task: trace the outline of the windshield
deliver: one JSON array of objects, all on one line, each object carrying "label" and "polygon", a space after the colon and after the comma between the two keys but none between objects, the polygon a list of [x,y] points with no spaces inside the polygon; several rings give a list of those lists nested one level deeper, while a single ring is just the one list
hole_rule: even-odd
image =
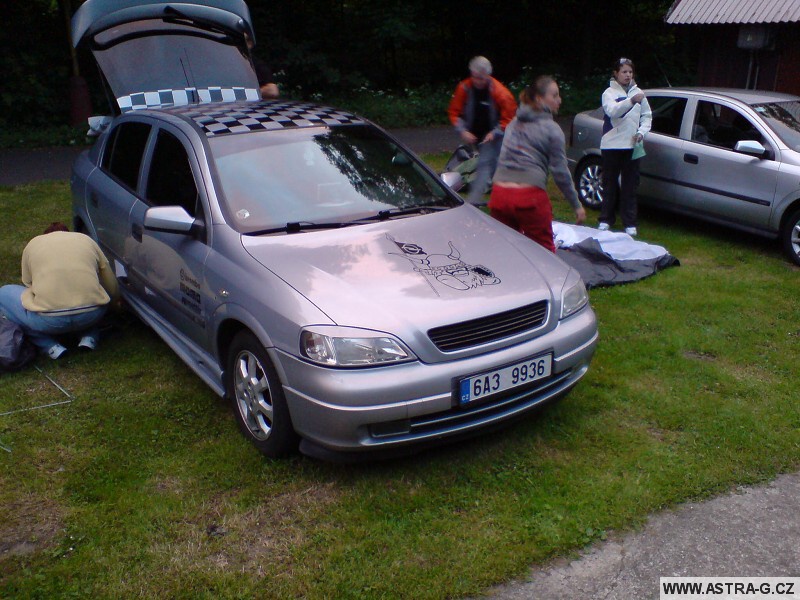
[{"label": "windshield", "polygon": [[762,118],[769,127],[791,148],[796,151],[800,151],[800,101],[789,101],[791,102],[770,103],[754,105],[752,107]]},{"label": "windshield", "polygon": [[420,207],[452,207],[460,204],[438,179],[427,172],[422,165],[375,128],[367,124],[329,128],[301,128],[214,137],[209,140],[214,161],[224,192],[221,201],[229,223],[237,232],[248,233],[283,227],[290,223],[317,224],[347,222],[372,216],[382,211]]}]

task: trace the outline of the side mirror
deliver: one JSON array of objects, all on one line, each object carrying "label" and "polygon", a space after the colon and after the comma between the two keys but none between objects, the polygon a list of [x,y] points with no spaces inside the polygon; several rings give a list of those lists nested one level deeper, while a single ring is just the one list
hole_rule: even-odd
[{"label": "side mirror", "polygon": [[445,184],[452,189],[457,192],[464,187],[464,180],[462,174],[458,172],[452,171],[447,171],[449,172],[442,173],[440,177]]},{"label": "side mirror", "polygon": [[767,151],[763,145],[757,141],[747,140],[738,141],[733,149],[737,152],[757,157],[763,157]]},{"label": "side mirror", "polygon": [[186,234],[192,233],[196,221],[182,206],[160,206],[147,209],[144,216],[144,227],[149,230],[169,233]]}]

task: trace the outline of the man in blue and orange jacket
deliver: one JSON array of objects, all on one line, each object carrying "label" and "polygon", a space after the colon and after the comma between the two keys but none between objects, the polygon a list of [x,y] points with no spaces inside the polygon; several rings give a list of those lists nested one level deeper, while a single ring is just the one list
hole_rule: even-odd
[{"label": "man in blue and orange jacket", "polygon": [[489,60],[482,56],[475,56],[469,63],[470,77],[460,82],[456,88],[448,109],[448,114],[451,122],[459,133],[463,142],[470,145],[477,145],[479,156],[474,179],[471,184],[467,200],[472,204],[482,203],[483,196],[495,170],[505,128],[515,115],[517,105],[511,92],[501,83],[491,76],[492,66]]}]

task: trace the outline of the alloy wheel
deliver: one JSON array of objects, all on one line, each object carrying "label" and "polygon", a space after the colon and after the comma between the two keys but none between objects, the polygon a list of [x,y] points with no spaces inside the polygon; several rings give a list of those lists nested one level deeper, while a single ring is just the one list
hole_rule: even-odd
[{"label": "alloy wheel", "polygon": [[580,201],[587,207],[596,208],[602,204],[603,197],[602,182],[602,169],[601,165],[595,162],[590,162],[582,169],[578,183],[578,192]]},{"label": "alloy wheel", "polygon": [[245,349],[235,358],[234,385],[236,404],[243,420],[253,437],[259,440],[266,440],[270,435],[272,431],[274,415],[270,385],[264,369],[257,356]]}]

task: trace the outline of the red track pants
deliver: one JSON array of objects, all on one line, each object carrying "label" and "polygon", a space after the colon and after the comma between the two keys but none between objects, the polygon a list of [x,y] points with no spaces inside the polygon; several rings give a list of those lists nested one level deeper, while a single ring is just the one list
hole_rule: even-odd
[{"label": "red track pants", "polygon": [[552,206],[546,191],[537,187],[506,187],[494,184],[488,205],[491,216],[508,226],[522,233],[552,252],[556,251],[553,238],[552,223]]}]

